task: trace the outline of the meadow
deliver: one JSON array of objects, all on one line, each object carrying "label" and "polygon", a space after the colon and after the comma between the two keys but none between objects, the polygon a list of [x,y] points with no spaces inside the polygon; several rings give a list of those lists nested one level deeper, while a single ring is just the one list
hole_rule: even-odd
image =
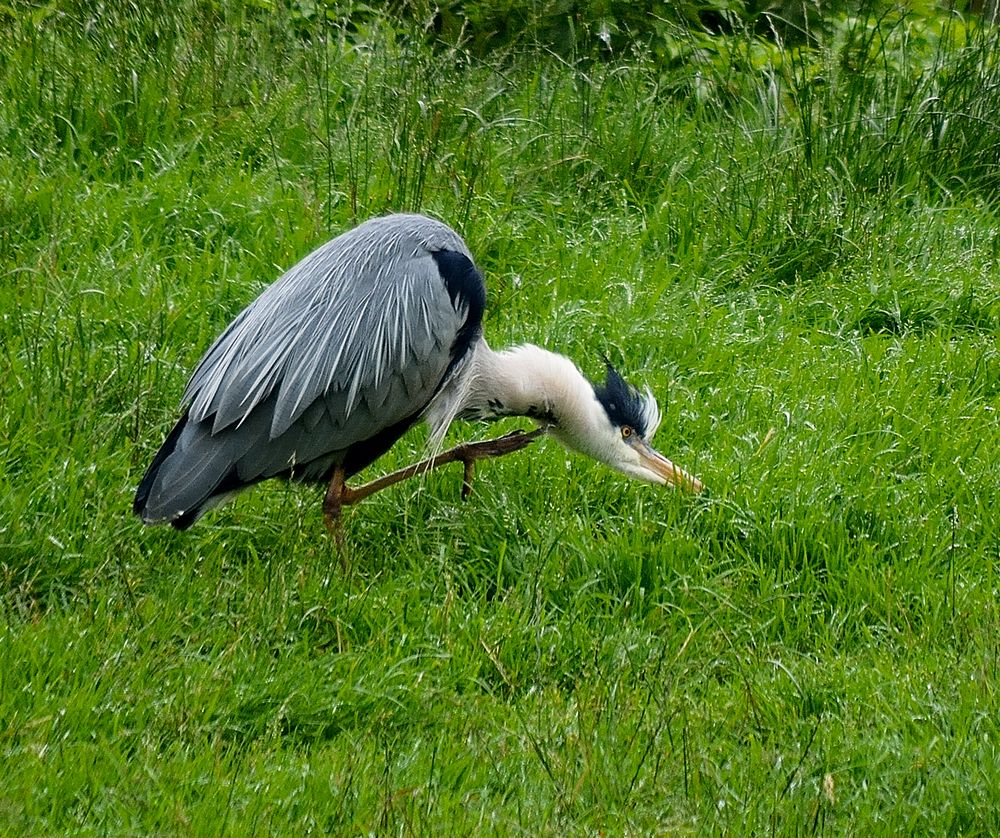
[{"label": "meadow", "polygon": [[[305,20],[268,3],[12,4],[0,10],[0,833],[13,835],[592,834],[1000,834],[1000,607],[998,601],[1000,450],[1000,36],[956,18],[852,17],[815,45],[673,31],[658,44],[568,56],[521,46],[478,57],[434,38],[416,22]],[[462,503],[458,468],[385,491],[347,512],[348,568],[323,527],[320,488],[260,485],[183,533],[141,525],[129,509],[136,483],[175,419],[188,373],[215,336],[269,282],[312,248],[367,216],[414,209],[445,219],[466,237],[490,288],[485,330],[493,347],[530,340],[566,354],[597,379],[607,356],[631,381],[651,385],[665,415],[655,446],[707,484],[699,497],[630,482],[550,441],[480,467],[475,493]],[[367,477],[421,457],[426,433],[415,429]],[[530,423],[506,420],[497,426],[456,423],[448,440],[481,438]]]}]

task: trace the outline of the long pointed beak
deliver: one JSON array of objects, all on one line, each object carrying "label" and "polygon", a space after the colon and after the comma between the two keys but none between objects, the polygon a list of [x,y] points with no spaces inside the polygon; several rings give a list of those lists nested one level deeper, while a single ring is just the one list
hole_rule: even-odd
[{"label": "long pointed beak", "polygon": [[637,439],[632,445],[639,454],[643,467],[657,476],[667,485],[697,493],[701,492],[704,488],[703,483],[697,478],[684,470],[659,453],[646,443]]}]

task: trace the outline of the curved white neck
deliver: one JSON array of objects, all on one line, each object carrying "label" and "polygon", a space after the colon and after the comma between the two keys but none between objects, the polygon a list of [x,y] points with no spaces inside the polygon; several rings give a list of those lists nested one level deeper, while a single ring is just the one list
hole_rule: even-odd
[{"label": "curved white neck", "polygon": [[601,436],[601,426],[607,419],[591,384],[569,358],[534,345],[526,344],[495,352],[483,341],[479,341],[470,360],[471,368],[458,377],[454,387],[448,387],[433,404],[426,417],[432,426],[432,440],[438,444],[453,417],[495,419],[502,416],[528,416],[540,424],[551,426],[551,434],[569,447],[603,460],[603,450],[590,450]]},{"label": "curved white neck", "polygon": [[482,342],[477,348],[474,360],[475,367],[463,410],[497,416],[514,415],[527,416],[542,422],[558,426],[589,410],[595,399],[593,387],[569,358],[534,345],[526,344],[495,352]]}]

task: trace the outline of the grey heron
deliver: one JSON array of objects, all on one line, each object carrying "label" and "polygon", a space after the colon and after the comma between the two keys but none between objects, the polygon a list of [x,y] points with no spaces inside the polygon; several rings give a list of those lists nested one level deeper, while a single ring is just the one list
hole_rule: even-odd
[{"label": "grey heron", "polygon": [[[137,488],[133,508],[146,524],[167,522],[181,530],[240,490],[273,477],[328,484],[323,511],[332,532],[343,506],[420,471],[458,460],[465,462],[467,491],[474,461],[521,449],[542,433],[631,477],[700,491],[701,482],[655,451],[650,444],[661,417],[651,390],[634,390],[609,364],[604,383],[592,384],[569,358],[529,344],[494,352],[481,333],[486,297],[485,284],[462,237],[442,222],[420,215],[400,214],[371,219],[327,242],[292,267],[248,305],[214,342],[196,366],[182,398],[183,415],[166,438]],[[462,446],[354,490],[344,482],[378,459],[419,419],[429,422],[431,447],[437,448],[453,419],[488,419],[517,415],[536,421],[536,431]]]}]

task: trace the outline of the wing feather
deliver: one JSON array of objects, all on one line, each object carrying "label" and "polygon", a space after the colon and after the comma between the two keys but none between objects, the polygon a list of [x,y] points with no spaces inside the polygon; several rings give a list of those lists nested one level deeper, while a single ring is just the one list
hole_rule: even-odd
[{"label": "wing feather", "polygon": [[[338,447],[345,447],[399,421],[426,406],[450,364],[450,350],[468,312],[452,303],[431,253],[438,250],[453,250],[472,258],[460,237],[444,224],[421,216],[391,216],[369,221],[327,243],[296,264],[247,307],[211,347],[193,373],[184,396],[194,423],[213,416],[212,434],[245,423],[259,406],[270,410],[268,436],[274,441],[294,425],[318,399],[324,401],[331,429],[338,429]],[[364,427],[350,420],[370,394],[365,414],[375,402],[378,414],[366,416]]]},{"label": "wing feather", "polygon": [[[482,281],[461,238],[442,223],[419,216],[391,216],[370,221],[322,246],[284,274],[237,317],[207,351],[193,373],[182,400],[188,409],[166,440],[137,489],[133,508],[146,522],[167,521],[186,529],[207,509],[247,485],[281,474],[300,480],[326,479],[335,463],[341,462],[352,474],[377,458],[425,411],[436,394],[450,392],[444,381],[455,382],[478,334],[486,295]],[[435,411],[435,429],[440,435],[454,411]]]}]

